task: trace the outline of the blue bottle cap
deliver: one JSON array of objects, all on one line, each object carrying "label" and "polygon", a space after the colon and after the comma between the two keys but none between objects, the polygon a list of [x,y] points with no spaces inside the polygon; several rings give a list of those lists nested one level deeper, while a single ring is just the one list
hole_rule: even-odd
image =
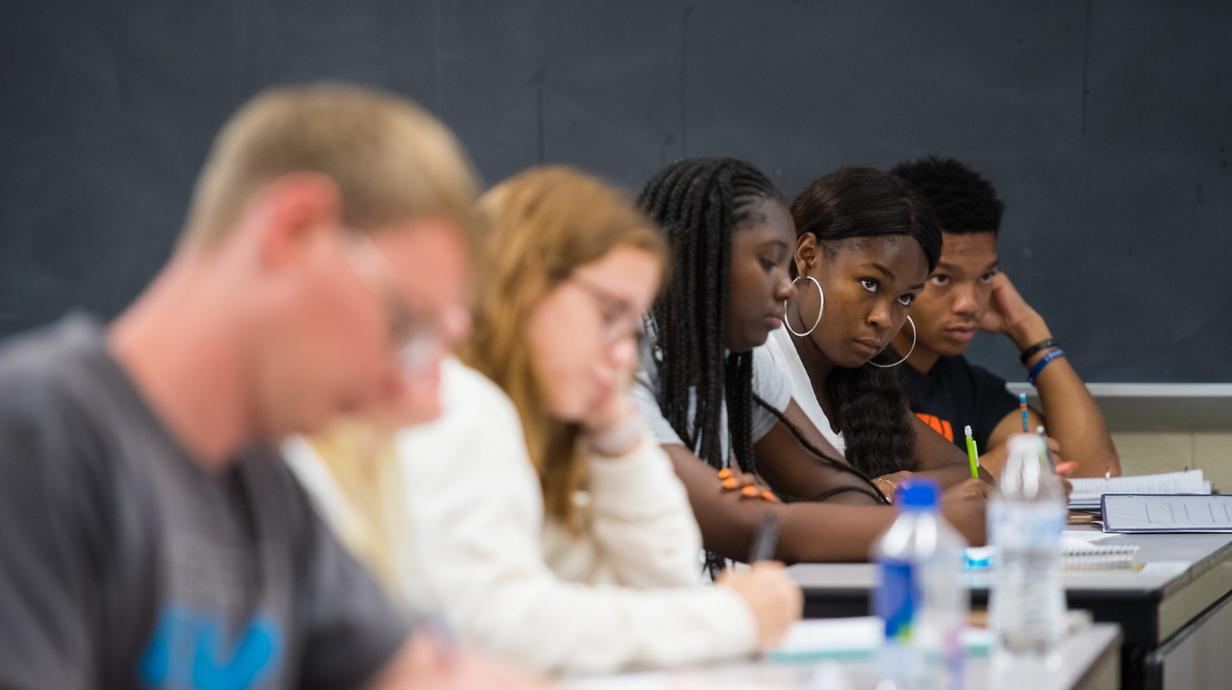
[{"label": "blue bottle cap", "polygon": [[895,503],[903,509],[908,510],[930,510],[936,508],[940,499],[940,488],[936,481],[926,478],[917,478],[905,483],[899,488]]}]

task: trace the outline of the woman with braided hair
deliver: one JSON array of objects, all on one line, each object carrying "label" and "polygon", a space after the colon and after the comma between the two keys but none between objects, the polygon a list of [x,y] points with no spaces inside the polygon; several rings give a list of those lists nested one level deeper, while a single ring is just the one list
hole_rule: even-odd
[{"label": "woman with braided hair", "polygon": [[[654,304],[647,328],[650,338],[643,352],[636,400],[687,489],[706,547],[715,555],[743,560],[760,519],[768,510],[780,513],[779,559],[787,561],[865,560],[874,538],[892,522],[894,513],[871,477],[846,462],[792,398],[790,383],[760,346],[782,322],[783,304],[796,298],[789,267],[795,247],[795,229],[785,199],[762,173],[746,162],[730,159],[696,159],[676,162],[657,174],[645,187],[638,202],[665,233],[673,254],[672,280]],[[982,543],[987,484],[975,481],[949,491],[944,507],[947,516],[972,542]],[[776,493],[760,492],[755,480],[765,481]]]}]

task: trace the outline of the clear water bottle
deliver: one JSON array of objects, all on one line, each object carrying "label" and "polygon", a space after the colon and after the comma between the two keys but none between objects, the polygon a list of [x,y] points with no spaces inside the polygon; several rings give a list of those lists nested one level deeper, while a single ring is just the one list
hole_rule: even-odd
[{"label": "clear water bottle", "polygon": [[993,586],[990,597],[990,620],[1000,648],[1014,656],[1043,656],[1054,650],[1064,637],[1066,604],[1061,572],[1061,537],[1067,518],[1066,499],[1061,481],[1050,468],[1043,439],[1034,435],[1023,434],[1010,437],[1007,461],[1000,480],[1000,495],[994,498],[989,508],[989,536],[998,550],[993,566]]},{"label": "clear water bottle", "polygon": [[885,621],[885,643],[878,658],[883,681],[876,687],[909,690],[961,689],[962,685],[963,652],[959,635],[966,622],[969,603],[968,593],[962,579],[964,539],[940,516],[940,489],[934,481],[917,478],[901,486],[895,501],[900,515],[874,546],[873,557],[880,571],[881,583],[874,593],[874,612]]}]

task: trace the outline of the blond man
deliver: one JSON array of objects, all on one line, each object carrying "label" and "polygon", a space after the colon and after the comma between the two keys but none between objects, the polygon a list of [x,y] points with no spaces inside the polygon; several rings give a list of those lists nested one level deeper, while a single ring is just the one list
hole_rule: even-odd
[{"label": "blond man", "polygon": [[360,412],[403,396],[407,374],[430,381],[442,352],[468,328],[461,305],[469,260],[465,237],[475,186],[461,149],[441,123],[402,98],[356,87],[320,85],[267,91],[243,108],[220,133],[198,183],[179,246],[167,265],[139,298],[110,325],[79,315],[13,340],[0,350],[0,648],[0,688],[237,688],[344,687],[410,683],[411,687],[517,684],[501,671],[469,662],[440,667],[379,589],[322,525],[278,455],[275,443],[287,434],[315,432],[341,414]]}]

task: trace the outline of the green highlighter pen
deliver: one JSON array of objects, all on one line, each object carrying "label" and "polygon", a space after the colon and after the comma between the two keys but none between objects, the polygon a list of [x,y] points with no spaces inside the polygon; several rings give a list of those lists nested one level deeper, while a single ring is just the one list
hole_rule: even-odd
[{"label": "green highlighter pen", "polygon": [[979,463],[976,443],[972,435],[972,428],[968,425],[964,427],[966,443],[969,459],[972,478],[978,478]]}]

